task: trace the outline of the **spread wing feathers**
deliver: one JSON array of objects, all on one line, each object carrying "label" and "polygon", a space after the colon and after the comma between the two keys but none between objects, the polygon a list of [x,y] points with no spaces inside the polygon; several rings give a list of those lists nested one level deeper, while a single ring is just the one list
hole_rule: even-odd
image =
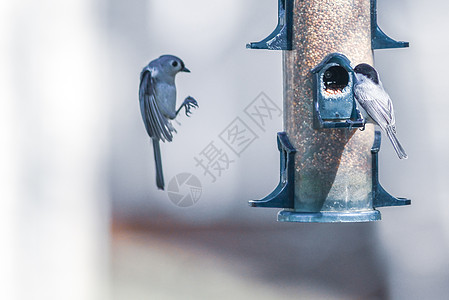
[{"label": "spread wing feathers", "polygon": [[387,126],[392,128],[393,132],[396,132],[395,121],[394,113],[391,99],[388,95],[384,90],[379,88],[375,93],[376,97],[373,96],[359,89],[358,88],[357,94],[360,105],[362,106],[372,119],[384,129],[386,129]]},{"label": "spread wing feathers", "polygon": [[142,72],[140,78],[139,98],[142,117],[148,134],[152,138],[171,142],[173,138],[172,132],[175,132],[170,120],[163,115],[157,104],[156,95],[154,87],[154,81],[151,75],[151,72],[149,68],[145,68]]}]

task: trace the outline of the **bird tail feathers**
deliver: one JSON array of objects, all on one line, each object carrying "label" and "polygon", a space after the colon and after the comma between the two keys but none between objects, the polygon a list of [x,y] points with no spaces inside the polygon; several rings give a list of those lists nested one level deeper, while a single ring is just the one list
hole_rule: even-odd
[{"label": "bird tail feathers", "polygon": [[158,188],[162,190],[164,190],[164,181],[162,165],[161,154],[160,148],[160,144],[159,140],[154,139],[152,140],[153,144],[154,155],[156,170],[156,183]]},{"label": "bird tail feathers", "polygon": [[404,149],[397,138],[395,132],[395,128],[391,126],[387,126],[386,129],[387,136],[388,136],[397,154],[400,159],[407,159],[408,157]]}]

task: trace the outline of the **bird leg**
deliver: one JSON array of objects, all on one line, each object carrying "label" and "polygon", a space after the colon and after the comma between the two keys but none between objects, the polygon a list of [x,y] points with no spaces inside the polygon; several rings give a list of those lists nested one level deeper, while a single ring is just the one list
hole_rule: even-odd
[{"label": "bird leg", "polygon": [[176,116],[180,112],[183,107],[185,107],[185,112],[186,116],[188,116],[192,113],[190,109],[199,107],[198,103],[197,102],[193,97],[189,96],[188,96],[181,105],[176,112]]},{"label": "bird leg", "polygon": [[363,125],[363,127],[360,127],[359,130],[361,131],[365,131],[366,127],[366,122],[367,124],[366,120],[367,121],[366,119],[362,117]]}]

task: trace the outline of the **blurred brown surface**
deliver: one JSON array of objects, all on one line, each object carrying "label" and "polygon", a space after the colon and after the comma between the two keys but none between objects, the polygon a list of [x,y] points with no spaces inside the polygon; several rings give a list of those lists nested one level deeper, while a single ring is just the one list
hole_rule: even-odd
[{"label": "blurred brown surface", "polygon": [[333,225],[315,224],[286,224],[274,222],[258,228],[239,226],[190,227],[165,224],[114,224],[112,243],[112,278],[114,299],[275,299],[287,297],[298,299],[387,299],[384,273],[375,254],[375,249],[372,224],[337,224]]}]

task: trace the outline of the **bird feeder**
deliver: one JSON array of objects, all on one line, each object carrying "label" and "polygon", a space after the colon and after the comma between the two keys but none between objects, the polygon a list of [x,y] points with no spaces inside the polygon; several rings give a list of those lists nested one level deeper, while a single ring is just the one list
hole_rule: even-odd
[{"label": "bird feeder", "polygon": [[380,220],[381,216],[378,207],[410,205],[410,199],[392,197],[380,185],[378,175],[378,153],[382,136],[374,125],[365,123],[355,103],[353,89],[355,79],[352,67],[360,63],[373,64],[373,49],[408,47],[408,43],[395,41],[384,34],[377,24],[376,0],[335,0],[331,1],[317,0],[279,0],[278,25],[272,34],[260,42],[247,44],[247,48],[256,49],[283,50],[284,95],[283,132],[278,133],[277,140],[280,153],[280,182],[271,194],[261,200],[249,201],[251,207],[284,208],[278,215],[278,221],[295,222],[364,222]]}]

